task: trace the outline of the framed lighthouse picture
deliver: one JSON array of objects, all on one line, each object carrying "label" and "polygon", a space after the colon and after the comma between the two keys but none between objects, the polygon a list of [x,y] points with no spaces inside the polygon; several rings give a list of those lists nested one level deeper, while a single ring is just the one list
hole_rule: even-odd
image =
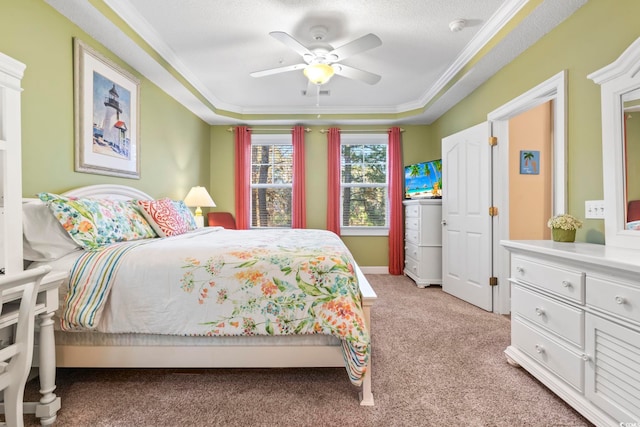
[{"label": "framed lighthouse picture", "polygon": [[80,172],[115,176],[136,179],[140,179],[139,99],[140,83],[138,79],[100,54],[78,39],[74,37],[74,99],[75,121],[75,171]]}]

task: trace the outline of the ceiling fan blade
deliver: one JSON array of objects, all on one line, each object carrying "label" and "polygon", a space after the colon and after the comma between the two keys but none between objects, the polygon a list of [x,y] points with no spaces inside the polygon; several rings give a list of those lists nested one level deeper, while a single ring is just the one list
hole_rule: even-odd
[{"label": "ceiling fan blade", "polygon": [[275,74],[304,69],[308,65],[303,63],[299,64],[292,65],[259,71],[250,73],[250,76],[255,77],[261,77]]},{"label": "ceiling fan blade", "polygon": [[352,41],[329,52],[324,56],[331,62],[335,62],[343,60],[355,54],[363,52],[374,48],[380,46],[382,42],[379,37],[371,33],[366,35]]},{"label": "ceiling fan blade", "polygon": [[276,31],[268,33],[273,37],[292,49],[304,58],[308,63],[307,58],[310,60],[311,58],[315,57],[315,54],[287,33],[279,31]]},{"label": "ceiling fan blade", "polygon": [[365,71],[341,64],[333,64],[332,66],[334,69],[336,74],[352,79],[359,80],[371,85],[376,84],[382,77],[378,75],[370,72]]}]

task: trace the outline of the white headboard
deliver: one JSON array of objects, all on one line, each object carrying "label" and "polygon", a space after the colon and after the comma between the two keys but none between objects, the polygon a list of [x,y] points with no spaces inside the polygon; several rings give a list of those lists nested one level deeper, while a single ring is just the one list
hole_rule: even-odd
[{"label": "white headboard", "polygon": [[64,196],[69,196],[81,198],[94,198],[118,200],[139,199],[150,200],[154,199],[151,196],[137,189],[123,185],[107,184],[100,184],[81,187],[63,193]]}]

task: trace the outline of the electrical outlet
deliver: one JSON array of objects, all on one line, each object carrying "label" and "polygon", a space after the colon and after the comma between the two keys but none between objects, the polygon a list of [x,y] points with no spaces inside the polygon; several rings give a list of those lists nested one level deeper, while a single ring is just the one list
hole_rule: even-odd
[{"label": "electrical outlet", "polygon": [[604,219],[604,200],[593,200],[589,201],[585,201],[585,218],[590,219]]}]

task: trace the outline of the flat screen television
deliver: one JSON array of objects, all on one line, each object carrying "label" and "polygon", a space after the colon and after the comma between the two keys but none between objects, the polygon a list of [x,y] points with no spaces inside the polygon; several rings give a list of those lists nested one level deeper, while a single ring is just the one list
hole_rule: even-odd
[{"label": "flat screen television", "polygon": [[442,159],[438,159],[405,166],[404,170],[405,180],[405,199],[430,198],[442,198]]}]

